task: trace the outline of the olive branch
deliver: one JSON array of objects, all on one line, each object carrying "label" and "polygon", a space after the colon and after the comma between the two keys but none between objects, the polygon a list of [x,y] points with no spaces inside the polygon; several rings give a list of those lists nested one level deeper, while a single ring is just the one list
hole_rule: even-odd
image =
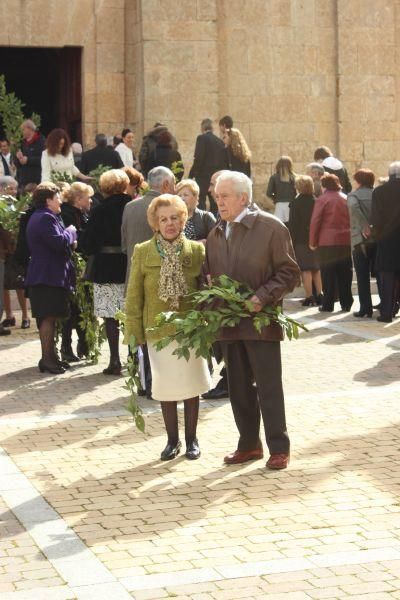
[{"label": "olive branch", "polygon": [[165,335],[155,342],[155,347],[158,351],[164,348],[174,341],[178,344],[178,348],[172,353],[179,357],[189,360],[191,351],[195,352],[196,357],[202,357],[208,359],[211,355],[212,344],[217,340],[220,329],[226,327],[236,327],[242,319],[251,319],[255,329],[259,334],[266,327],[273,323],[280,325],[289,340],[298,338],[300,329],[307,331],[306,327],[301,323],[283,313],[281,307],[266,306],[258,313],[253,312],[253,305],[250,299],[255,293],[248,286],[232,279],[226,275],[222,275],[214,280],[209,288],[200,290],[188,295],[191,299],[193,308],[185,312],[163,312],[156,317],[155,326],[146,330],[155,337],[162,332],[166,325],[174,325],[174,332],[170,335]]}]

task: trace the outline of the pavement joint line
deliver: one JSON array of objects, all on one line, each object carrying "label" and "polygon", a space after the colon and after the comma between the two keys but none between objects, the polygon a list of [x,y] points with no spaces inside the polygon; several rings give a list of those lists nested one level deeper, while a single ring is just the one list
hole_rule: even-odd
[{"label": "pavement joint line", "polygon": [[4,450],[0,447],[0,471],[2,475],[0,482],[0,494],[10,509],[34,541],[39,549],[46,557],[49,562],[60,575],[79,600],[83,600],[91,597],[100,597],[96,594],[89,597],[88,592],[91,586],[113,584],[112,600],[132,600],[131,596],[117,579],[84,543],[68,525],[64,519],[52,508]]},{"label": "pavement joint line", "polygon": [[309,330],[311,331],[315,329],[329,329],[349,336],[356,337],[370,341],[374,341],[386,346],[395,348],[396,349],[400,349],[400,337],[398,333],[390,337],[383,337],[375,333],[359,330],[361,329],[349,329],[344,325],[334,322],[324,320],[320,320],[305,316],[301,313],[291,313],[290,317],[295,319],[307,326],[310,325]]},{"label": "pavement joint line", "polygon": [[[32,425],[44,422],[64,422],[74,420],[107,419],[112,418],[130,417],[129,411],[123,410],[103,410],[99,409],[98,411],[80,412],[68,414],[60,413],[51,413],[43,415],[34,415],[30,417],[4,417],[0,416],[0,429],[7,426]],[[365,387],[354,389],[348,389],[331,392],[329,391],[325,392],[294,394],[284,394],[287,401],[293,402],[311,399],[318,400],[344,398],[354,399],[357,398],[364,398],[368,396],[383,398],[390,396],[394,393],[400,393],[400,385],[396,384],[389,384],[389,385]],[[226,399],[213,402],[208,401],[200,404],[205,408],[218,408],[224,406],[229,403],[229,399]],[[148,415],[162,412],[160,408],[156,406],[154,408],[148,407],[143,407],[143,414]],[[183,406],[178,405],[178,410],[183,410]]]}]

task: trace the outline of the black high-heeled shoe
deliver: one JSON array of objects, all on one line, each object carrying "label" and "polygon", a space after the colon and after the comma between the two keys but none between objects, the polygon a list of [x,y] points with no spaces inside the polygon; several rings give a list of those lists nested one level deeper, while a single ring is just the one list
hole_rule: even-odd
[{"label": "black high-heeled shoe", "polygon": [[303,300],[301,304],[306,307],[310,306],[314,306],[316,305],[316,301],[314,297],[314,296],[310,295],[312,296],[307,297]]},{"label": "black high-heeled shoe", "polygon": [[200,448],[199,445],[197,438],[195,438],[195,439],[189,442],[187,442],[186,447],[186,451],[185,456],[190,460],[196,460],[200,458],[201,454]]},{"label": "black high-heeled shoe", "polygon": [[358,318],[362,318],[365,317],[372,318],[373,311],[367,311],[361,310],[357,312],[352,313],[354,314],[352,315]]},{"label": "black high-heeled shoe", "polygon": [[107,368],[103,369],[103,374],[108,375],[121,375],[121,373],[122,367],[120,362],[110,362],[110,363]]},{"label": "black high-heeled shoe", "polygon": [[43,361],[43,359],[40,359],[38,366],[41,373],[48,372],[52,374],[61,374],[65,373],[66,369],[59,364],[55,365],[56,366],[50,365],[46,365]]},{"label": "black high-heeled shoe", "polygon": [[165,448],[161,453],[160,457],[162,461],[166,461],[174,459],[180,452],[181,446],[181,442],[178,440],[175,444],[173,443],[168,442],[167,446]]}]

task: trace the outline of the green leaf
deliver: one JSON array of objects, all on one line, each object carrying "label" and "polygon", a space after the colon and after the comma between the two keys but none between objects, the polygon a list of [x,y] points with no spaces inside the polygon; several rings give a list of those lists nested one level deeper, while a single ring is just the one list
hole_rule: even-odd
[{"label": "green leaf", "polygon": [[143,433],[145,432],[145,421],[142,415],[141,414],[137,414],[139,415],[136,415],[135,420],[136,427]]}]

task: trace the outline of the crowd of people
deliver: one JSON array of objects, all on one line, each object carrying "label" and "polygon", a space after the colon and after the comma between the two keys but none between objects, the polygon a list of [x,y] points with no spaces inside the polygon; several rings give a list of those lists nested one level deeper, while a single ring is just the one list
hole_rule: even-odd
[{"label": "crowd of people", "polygon": [[[197,429],[199,398],[223,398],[229,394],[239,435],[238,448],[224,459],[228,465],[263,458],[259,429],[262,416],[269,453],[268,469],[285,469],[289,460],[289,438],[286,429],[280,358],[281,329],[275,322],[257,332],[250,319],[244,319],[235,327],[221,331],[213,353],[222,367],[220,382],[210,390],[210,367],[205,360],[191,356],[188,361],[176,359],[174,344],[156,352],[155,344],[164,332],[149,333],[159,312],[170,310],[184,311],[189,306],[188,293],[224,273],[256,290],[251,300],[254,315],[266,305],[278,306],[302,278],[305,307],[317,306],[321,312],[332,312],[337,301],[345,313],[353,306],[352,284],[353,264],[356,274],[360,305],[354,316],[372,318],[371,276],[376,277],[380,299],[378,321],[391,322],[398,310],[400,258],[400,161],[390,164],[388,178],[375,187],[375,173],[364,167],[354,173],[354,190],[343,163],[325,146],[316,148],[312,162],[305,166],[304,174],[296,174],[290,156],[280,156],[265,192],[275,205],[275,216],[260,210],[252,196],[251,153],[245,139],[228,115],[219,120],[220,136],[214,134],[212,119],[204,119],[194,147],[194,159],[187,179],[175,136],[159,122],[144,138],[136,158],[134,133],[127,127],[110,145],[104,133],[96,135],[94,148],[81,152],[73,148],[67,132],[59,128],[50,132],[46,141],[30,119],[22,123],[22,143],[12,152],[7,139],[1,142],[0,195],[11,204],[26,193],[26,202],[17,233],[0,226],[0,320],[5,309],[0,335],[9,335],[16,324],[9,293],[15,288],[22,313],[21,328],[30,328],[27,297],[38,328],[41,345],[40,371],[58,375],[89,354],[82,308],[76,293],[76,255],[86,264],[80,276],[93,285],[92,315],[104,321],[110,356],[104,376],[121,375],[119,310],[126,311],[125,344],[134,337],[139,347],[142,393],[160,402],[168,439],[160,459],[169,461],[181,451],[176,403],[183,400],[187,459],[200,457]],[[56,340],[57,323],[61,323],[61,346],[58,351]],[[96,192],[93,171],[102,167]],[[78,334],[75,348],[73,330]]]}]

